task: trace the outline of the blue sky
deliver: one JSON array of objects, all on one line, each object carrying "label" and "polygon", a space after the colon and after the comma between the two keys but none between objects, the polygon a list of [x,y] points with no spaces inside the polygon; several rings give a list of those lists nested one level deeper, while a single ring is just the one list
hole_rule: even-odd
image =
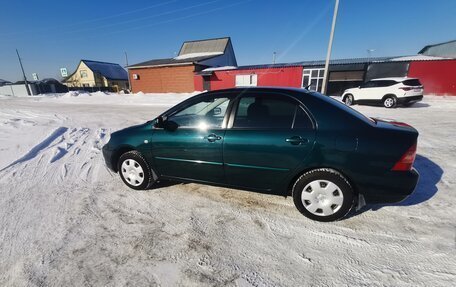
[{"label": "blue sky", "polygon": [[[185,40],[231,36],[239,65],[271,63],[273,51],[277,52],[278,62],[288,62],[325,59],[334,3],[335,0],[298,0],[294,1],[280,0],[204,0],[200,1],[180,0],[147,1],[143,0],[127,1],[96,1],[92,0],[64,1],[27,1],[21,0],[7,1],[1,0],[0,21],[0,78],[12,81],[21,80],[21,74],[15,50],[19,48],[28,79],[35,72],[42,78],[51,77],[59,78],[59,67],[67,67],[70,72],[75,69],[79,59],[86,59],[113,62],[125,65],[124,51],[128,52],[129,64],[151,59],[173,57]],[[374,49],[371,56],[390,56],[415,54],[425,45],[456,39],[456,0],[376,0],[341,0],[334,42],[332,58],[367,57],[367,49]]]}]

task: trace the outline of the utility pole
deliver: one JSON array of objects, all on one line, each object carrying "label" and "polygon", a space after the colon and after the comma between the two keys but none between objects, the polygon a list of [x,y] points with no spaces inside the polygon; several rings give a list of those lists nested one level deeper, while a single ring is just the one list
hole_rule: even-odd
[{"label": "utility pole", "polygon": [[330,59],[332,46],[335,28],[337,17],[338,12],[339,0],[335,0],[335,7],[333,17],[331,30],[326,59],[325,64],[324,75],[322,87],[322,91],[321,89],[322,94],[326,94],[327,86],[328,75],[329,61]]},{"label": "utility pole", "polygon": [[128,70],[128,56],[126,51],[123,53],[125,53],[125,57],[127,70],[128,80],[128,90],[132,91],[131,90],[131,87],[130,74]]},{"label": "utility pole", "polygon": [[31,95],[27,80],[26,75],[24,71],[24,70],[21,59],[19,55],[17,48],[16,51],[18,58],[21,68],[23,75],[24,83],[26,88],[27,94],[30,96]]}]

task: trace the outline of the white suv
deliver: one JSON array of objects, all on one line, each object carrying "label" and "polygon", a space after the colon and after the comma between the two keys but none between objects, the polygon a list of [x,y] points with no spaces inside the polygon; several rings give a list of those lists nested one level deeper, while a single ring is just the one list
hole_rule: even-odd
[{"label": "white suv", "polygon": [[364,83],[358,87],[345,90],[342,96],[342,100],[346,105],[359,104],[383,104],[384,107],[389,108],[393,108],[400,104],[407,106],[409,106],[423,99],[423,87],[418,79],[414,78],[377,78]]}]

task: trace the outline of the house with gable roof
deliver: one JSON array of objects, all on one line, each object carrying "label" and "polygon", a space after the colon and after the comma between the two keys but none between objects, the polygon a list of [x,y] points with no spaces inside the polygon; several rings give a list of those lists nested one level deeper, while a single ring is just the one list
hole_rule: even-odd
[{"label": "house with gable roof", "polygon": [[112,63],[88,60],[81,60],[78,65],[75,71],[62,81],[69,87],[112,87],[116,91],[124,90],[129,88],[128,81],[128,74],[126,70],[118,64]]},{"label": "house with gable roof", "polygon": [[173,58],[155,59],[131,65],[126,68],[128,68],[132,91],[133,93],[140,92],[158,93],[175,92],[191,92],[195,91],[194,74],[206,68],[228,66],[237,66],[236,60],[230,37],[223,38],[208,39],[193,41],[187,41],[183,43],[177,56]]}]

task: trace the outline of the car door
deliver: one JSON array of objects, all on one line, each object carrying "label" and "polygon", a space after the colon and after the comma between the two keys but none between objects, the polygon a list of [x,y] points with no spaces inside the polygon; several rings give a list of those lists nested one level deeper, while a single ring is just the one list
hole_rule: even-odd
[{"label": "car door", "polygon": [[377,91],[377,86],[375,81],[369,81],[360,86],[359,94],[356,100],[361,102],[366,101],[370,101],[374,99],[375,99],[376,89]]},{"label": "car door", "polygon": [[223,153],[226,179],[228,184],[235,186],[264,190],[272,190],[279,185],[302,165],[312,149],[315,137],[314,124],[298,101],[284,94],[262,92],[258,93],[248,92],[239,97],[234,104],[226,132],[223,147]]},{"label": "car door", "polygon": [[[225,133],[225,117],[230,101],[234,96],[227,93],[222,94],[210,94],[199,97],[178,109],[165,116],[166,118],[162,126],[154,127],[152,138],[152,155],[154,167],[161,176],[172,178],[189,179],[198,181],[224,183],[224,173],[222,155],[222,146]],[[175,128],[164,128],[171,126]]]}]

